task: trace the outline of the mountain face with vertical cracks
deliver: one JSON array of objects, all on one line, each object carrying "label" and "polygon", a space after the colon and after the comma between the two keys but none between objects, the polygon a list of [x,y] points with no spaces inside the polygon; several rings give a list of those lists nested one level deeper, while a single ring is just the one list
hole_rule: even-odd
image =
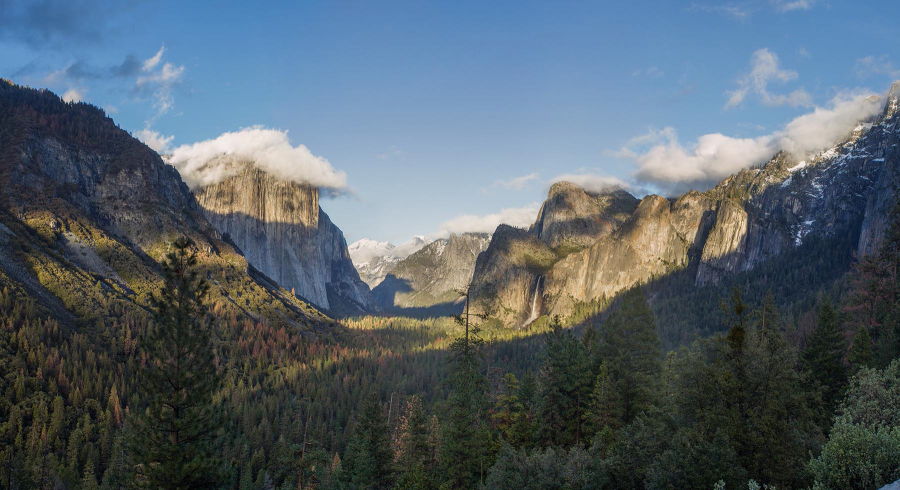
[{"label": "mountain face with vertical cracks", "polygon": [[858,256],[873,251],[887,228],[889,213],[897,199],[900,166],[900,81],[893,84],[881,116],[860,123],[840,144],[805,159],[781,152],[763,165],[738,172],[705,192],[692,191],[673,199],[651,194],[639,200],[618,188],[594,194],[567,182],[553,185],[537,219],[529,230],[499,227],[487,249],[478,259],[473,276],[472,307],[511,326],[522,326],[540,315],[567,315],[580,304],[609,299],[622,290],[677,273],[690,275],[694,287],[712,286],[728,278],[752,271],[816,242],[834,243],[842,257]]},{"label": "mountain face with vertical cracks", "polygon": [[210,300],[214,311],[295,326],[316,326],[329,319],[258,272],[210,223],[176,170],[165,163],[155,152],[115,125],[100,109],[84,103],[67,103],[51,92],[21,87],[0,79],[0,288],[36,298],[40,305],[66,324],[102,322],[114,316],[147,316],[150,296],[162,284],[159,263],[176,237],[189,236],[197,245],[199,266],[210,283]]},{"label": "mountain face with vertical cracks", "polygon": [[224,155],[208,165],[230,166],[229,177],[219,182],[194,190],[197,201],[210,223],[241,250],[251,264],[296,295],[335,315],[353,315],[371,311],[374,306],[369,288],[360,278],[350,258],[346,242],[341,231],[319,207],[319,192],[317,188],[277,178],[261,170],[248,161],[236,160]]}]

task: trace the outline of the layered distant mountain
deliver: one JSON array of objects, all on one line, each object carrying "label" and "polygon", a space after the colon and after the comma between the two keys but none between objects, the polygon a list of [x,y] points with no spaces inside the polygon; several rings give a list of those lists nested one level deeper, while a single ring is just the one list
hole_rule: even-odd
[{"label": "layered distant mountain", "polygon": [[431,242],[424,237],[417,236],[401,245],[395,245],[389,242],[364,239],[359,240],[349,246],[349,254],[362,280],[372,288],[376,287],[396,264]]},{"label": "layered distant mountain", "polygon": [[51,92],[20,87],[0,80],[0,287],[35,298],[52,315],[65,323],[104,321],[111,317],[146,316],[150,294],[161,285],[159,261],[168,251],[173,239],[186,235],[196,242],[200,265],[211,285],[210,296],[215,310],[297,326],[314,326],[328,319],[259,272],[214,228],[176,170],[163,162],[158,154],[115,125],[100,109],[83,103],[67,103]]},{"label": "layered distant mountain", "polygon": [[374,305],[369,288],[360,278],[351,260],[343,234],[319,206],[319,192],[317,188],[278,178],[260,169],[250,161],[221,156],[206,164],[215,167],[228,167],[227,178],[215,183],[194,189],[197,200],[210,223],[241,250],[251,264],[294,294],[335,315],[354,315],[373,311]]},{"label": "layered distant mountain", "polygon": [[813,292],[825,282],[848,268],[852,257],[872,251],[884,233],[890,211],[896,201],[900,163],[900,83],[892,85],[882,115],[861,123],[838,145],[805,158],[781,152],[757,168],[742,170],[706,192],[692,191],[673,199],[651,194],[640,200],[619,188],[595,194],[565,181],[552,186],[537,218],[529,230],[499,226],[488,248],[479,258],[474,272],[472,307],[509,325],[522,326],[544,315],[568,315],[585,303],[602,302],[635,285],[662,283],[667,276],[679,276],[679,282],[667,290],[654,289],[657,297],[674,297],[756,271],[769,277],[766,288],[790,283],[800,288],[800,277],[809,278],[800,292],[784,288],[786,295]]},{"label": "layered distant mountain", "polygon": [[490,241],[490,235],[481,233],[462,233],[435,240],[409,256],[392,264],[385,268],[385,277],[372,291],[376,300],[383,310],[426,309],[422,312],[441,313],[456,313],[462,306],[460,292],[466,289],[472,277],[476,260],[479,254],[486,249]]}]

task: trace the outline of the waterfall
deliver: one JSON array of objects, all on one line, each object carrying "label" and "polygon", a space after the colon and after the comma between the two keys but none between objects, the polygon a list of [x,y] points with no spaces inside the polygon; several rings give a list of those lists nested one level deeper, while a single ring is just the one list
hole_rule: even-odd
[{"label": "waterfall", "polygon": [[539,307],[540,287],[544,276],[538,276],[537,280],[535,281],[535,285],[532,302],[530,316],[526,320],[523,326],[527,326],[538,318],[539,314]]}]

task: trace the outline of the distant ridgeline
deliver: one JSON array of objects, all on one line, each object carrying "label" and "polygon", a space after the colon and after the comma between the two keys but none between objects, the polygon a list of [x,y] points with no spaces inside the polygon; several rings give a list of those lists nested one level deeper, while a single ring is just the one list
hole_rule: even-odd
[{"label": "distant ridgeline", "polygon": [[882,237],[897,196],[900,166],[900,84],[893,84],[882,113],[871,121],[864,121],[839,144],[802,161],[782,151],[760,167],[742,170],[706,192],[692,191],[674,199],[651,195],[639,200],[619,188],[595,194],[568,182],[555,183],[529,231],[502,226],[495,232],[487,251],[479,256],[472,281],[473,308],[509,326],[519,327],[539,317],[558,315],[573,322],[583,320],[622,291],[644,284],[667,345],[677,345],[713,328],[718,321],[718,300],[733,285],[741,285],[754,300],[771,291],[781,306],[806,311],[819,290],[840,286],[834,283],[849,269],[854,257],[873,251]]}]

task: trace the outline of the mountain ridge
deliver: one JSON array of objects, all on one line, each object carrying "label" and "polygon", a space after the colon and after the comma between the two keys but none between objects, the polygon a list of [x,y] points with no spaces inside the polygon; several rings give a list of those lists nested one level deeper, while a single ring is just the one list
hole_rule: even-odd
[{"label": "mountain ridge", "polygon": [[[810,236],[854,236],[854,244],[847,254],[861,254],[874,249],[887,224],[887,216],[896,197],[898,162],[898,113],[900,86],[895,83],[886,97],[883,113],[870,121],[862,121],[843,142],[803,160],[781,151],[763,165],[739,171],[705,192],[691,191],[671,199],[651,194],[638,201],[630,215],[607,221],[605,230],[585,228],[576,247],[559,248],[559,239],[542,232],[543,208],[558,205],[561,191],[570,196],[579,195],[573,183],[551,189],[536,222],[528,231],[496,230],[493,242],[477,261],[473,281],[472,308],[512,326],[523,326],[533,315],[534,308],[546,315],[568,315],[582,303],[608,300],[621,291],[683,269],[691,269],[695,286],[711,285],[731,275],[748,271],[803,243]],[[581,223],[600,210],[587,196],[563,209]]]}]

